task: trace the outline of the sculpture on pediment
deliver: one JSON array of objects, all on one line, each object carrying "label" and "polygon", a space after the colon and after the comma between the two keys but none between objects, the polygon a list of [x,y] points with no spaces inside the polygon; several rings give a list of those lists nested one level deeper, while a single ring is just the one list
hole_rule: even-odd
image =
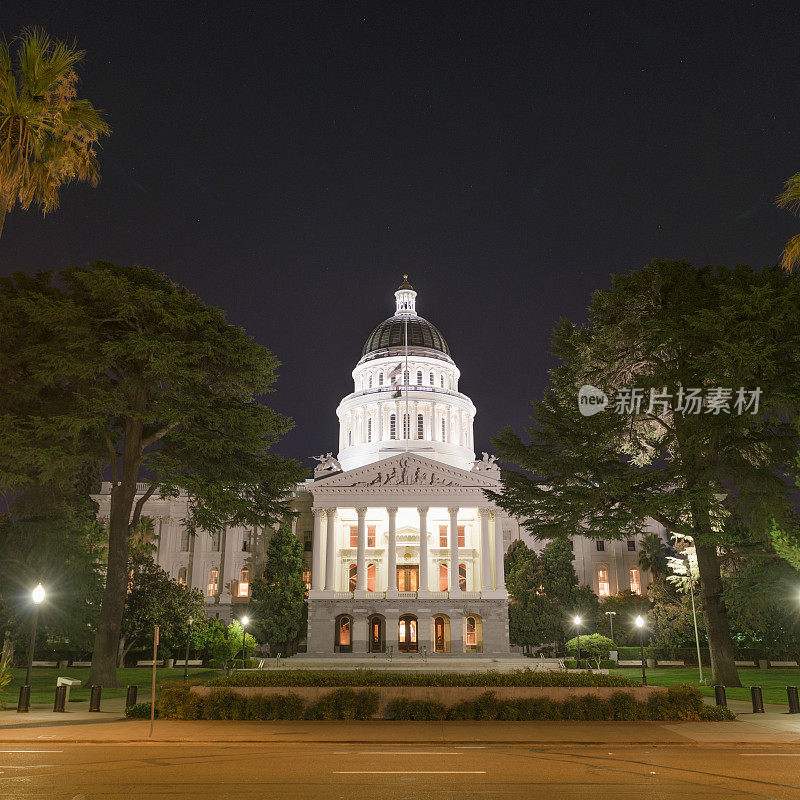
[{"label": "sculpture on pediment", "polygon": [[333,455],[331,451],[326,454],[312,457],[312,458],[320,463],[314,469],[314,479],[322,478],[342,471],[342,468],[338,460]]},{"label": "sculpture on pediment", "polygon": [[490,455],[484,451],[480,460],[476,460],[473,465],[471,471],[485,475],[487,477],[496,478],[500,478],[500,468],[497,462],[496,456]]},{"label": "sculpture on pediment", "polygon": [[408,459],[401,459],[386,470],[377,470],[374,476],[370,480],[355,481],[352,485],[356,487],[362,486],[424,485],[453,486],[455,482],[422,467],[413,468],[409,463]]}]

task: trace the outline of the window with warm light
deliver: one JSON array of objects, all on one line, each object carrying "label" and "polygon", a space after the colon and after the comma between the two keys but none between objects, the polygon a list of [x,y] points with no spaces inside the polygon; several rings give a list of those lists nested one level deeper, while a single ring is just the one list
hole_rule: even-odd
[{"label": "window with warm light", "polygon": [[439,585],[440,591],[448,591],[448,569],[446,564],[440,564],[439,575]]},{"label": "window with warm light", "polygon": [[344,616],[339,618],[337,622],[336,639],[336,644],[340,647],[350,647],[352,642],[351,635],[351,627],[352,621],[349,616]]},{"label": "window with warm light", "polygon": [[465,526],[457,526],[458,538],[458,548],[466,548],[465,537]]},{"label": "window with warm light", "polygon": [[462,592],[467,590],[467,569],[465,564],[459,564],[459,588]]},{"label": "window with warm light", "polygon": [[376,547],[376,525],[367,526],[367,541],[366,546],[372,548]]},{"label": "window with warm light", "polygon": [[367,591],[374,592],[376,589],[376,564],[369,564],[367,567]]},{"label": "window with warm light", "polygon": [[642,594],[641,587],[640,574],[638,568],[631,568],[629,572],[630,582],[630,591],[636,594]]},{"label": "window with warm light", "polygon": [[610,586],[608,574],[608,570],[605,568],[599,568],[597,573],[598,583],[598,596],[602,597],[606,597],[610,596]]},{"label": "window with warm light", "polygon": [[245,567],[241,569],[238,590],[238,597],[245,597],[249,596],[249,569]]},{"label": "window with warm light", "polygon": [[416,565],[399,565],[397,568],[397,585],[399,591],[418,591],[419,573],[419,567]]},{"label": "window with warm light", "polygon": [[468,646],[477,646],[477,624],[474,617],[470,616],[466,618],[465,643]]},{"label": "window with warm light", "polygon": [[349,544],[350,548],[357,548],[358,544],[358,527],[355,525],[350,525],[350,531]]},{"label": "window with warm light", "polygon": [[439,525],[439,547],[444,548],[448,547],[448,526],[444,525]]},{"label": "window with warm light", "polygon": [[302,579],[304,583],[307,591],[311,589],[311,569],[305,569],[302,573]]},{"label": "window with warm light", "polygon": [[218,592],[218,583],[219,573],[217,569],[211,569],[209,572],[208,584],[207,589],[207,596],[215,596]]},{"label": "window with warm light", "polygon": [[357,565],[354,563],[349,565],[349,576],[348,589],[352,592],[356,590],[357,582]]},{"label": "window with warm light", "polygon": [[178,583],[183,586],[186,586],[187,580],[187,567],[180,567],[178,571],[177,580]]}]

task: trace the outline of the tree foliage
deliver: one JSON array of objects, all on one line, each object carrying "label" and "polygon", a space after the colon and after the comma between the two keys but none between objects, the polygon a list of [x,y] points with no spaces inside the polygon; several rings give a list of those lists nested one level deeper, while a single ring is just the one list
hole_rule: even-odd
[{"label": "tree foliage", "polygon": [[[795,513],[786,476],[794,472],[799,436],[794,420],[800,397],[800,280],[775,268],[757,272],[747,267],[695,269],[685,262],[656,261],[640,270],[614,278],[611,290],[594,293],[585,327],[562,321],[553,337],[553,353],[560,361],[545,397],[534,404],[534,424],[528,431],[529,443],[508,429],[494,441],[500,455],[523,469],[503,472],[503,493],[488,493],[503,508],[526,519],[533,533],[548,538],[579,533],[602,539],[628,538],[645,530],[649,518],[661,522],[668,531],[692,536],[697,548],[703,611],[709,638],[714,679],[727,685],[739,685],[723,593],[718,548],[726,543],[725,524],[729,519],[762,531],[774,523],[794,530]],[[758,413],[715,413],[707,403],[698,414],[679,400],[688,389],[711,390],[717,387],[761,391]],[[645,399],[638,413],[614,413],[612,409],[587,417],[578,412],[578,389],[589,383],[617,401],[626,389],[640,389]],[[667,397],[666,402],[650,406],[651,393]]]},{"label": "tree foliage", "polygon": [[571,656],[576,657],[580,649],[581,658],[586,658],[593,659],[598,661],[608,657],[609,652],[615,647],[614,641],[609,638],[597,633],[584,635],[576,636],[568,640],[565,647],[567,653]]}]

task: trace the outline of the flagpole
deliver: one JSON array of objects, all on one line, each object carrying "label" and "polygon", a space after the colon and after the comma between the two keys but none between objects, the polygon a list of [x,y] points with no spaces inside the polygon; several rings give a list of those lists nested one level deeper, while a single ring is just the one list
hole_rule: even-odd
[{"label": "flagpole", "polygon": [[405,369],[403,374],[405,389],[405,417],[408,422],[408,428],[405,438],[405,447],[407,453],[408,451],[408,442],[411,432],[411,422],[409,414],[408,389],[408,383],[410,380],[410,376],[408,368],[408,343],[407,326],[408,316],[406,312],[404,316],[404,328],[405,350]]}]

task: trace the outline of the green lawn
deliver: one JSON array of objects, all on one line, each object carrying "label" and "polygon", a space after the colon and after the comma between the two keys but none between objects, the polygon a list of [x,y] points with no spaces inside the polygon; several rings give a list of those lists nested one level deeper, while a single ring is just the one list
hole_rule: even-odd
[{"label": "green lawn", "polygon": [[[80,679],[84,685],[70,689],[70,701],[84,701],[88,703],[90,689],[86,684],[89,674],[89,668],[71,668],[66,669],[44,668],[33,668],[31,680],[31,703],[53,703],[57,676]],[[103,688],[102,698],[125,697],[126,685],[137,685],[139,689],[139,700],[149,700],[152,677],[152,667],[118,669],[120,688]],[[0,698],[9,707],[16,707],[20,687],[25,679],[25,669],[13,669],[13,681],[5,688],[5,692]],[[183,667],[169,669],[157,668],[157,682],[183,680]],[[218,670],[195,668],[189,668],[189,678],[210,678],[219,675]]]},{"label": "green lawn", "polygon": [[[726,688],[727,698],[750,701],[751,697],[749,687],[753,685],[762,686],[763,702],[787,705],[787,685],[800,686],[800,669],[773,669],[769,670],[749,669],[738,669],[743,688]],[[699,672],[697,668],[656,668],[647,670],[647,680],[650,685],[668,686],[683,683],[699,684]],[[641,680],[641,668],[621,668],[609,671],[610,673]],[[714,697],[714,687],[701,685],[700,689],[704,695]],[[711,679],[711,670],[704,667],[703,674],[704,679]]]}]

